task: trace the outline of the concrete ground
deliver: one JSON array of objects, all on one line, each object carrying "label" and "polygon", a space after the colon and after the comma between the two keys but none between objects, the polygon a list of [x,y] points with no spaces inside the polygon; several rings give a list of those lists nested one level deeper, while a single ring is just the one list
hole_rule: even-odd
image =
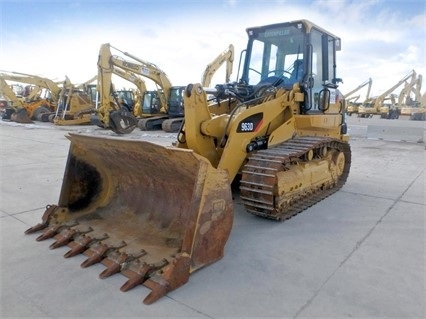
[{"label": "concrete ground", "polygon": [[[148,307],[141,302],[150,291],[141,285],[123,294],[118,288],[127,280],[124,276],[116,275],[103,280],[97,276],[105,267],[99,264],[82,270],[79,265],[86,258],[80,255],[69,259],[62,257],[68,248],[48,249],[53,240],[35,242],[37,235],[24,235],[25,230],[39,222],[46,205],[58,202],[69,144],[64,135],[71,131],[102,135],[113,135],[96,127],[56,127],[48,123],[40,123],[23,125],[0,121],[0,157],[1,311],[0,318],[60,318],[64,317],[83,318],[307,318],[425,318],[425,287],[425,172],[426,162],[424,138],[425,123],[403,120],[361,119],[352,116],[348,120],[351,137],[352,165],[348,181],[341,190],[295,217],[283,223],[268,221],[245,213],[240,200],[236,197],[233,230],[225,248],[225,255],[223,259],[191,275],[188,283]],[[128,137],[169,145],[174,141],[175,135],[161,132],[143,132],[137,129]],[[395,131],[402,135],[399,141]]]}]

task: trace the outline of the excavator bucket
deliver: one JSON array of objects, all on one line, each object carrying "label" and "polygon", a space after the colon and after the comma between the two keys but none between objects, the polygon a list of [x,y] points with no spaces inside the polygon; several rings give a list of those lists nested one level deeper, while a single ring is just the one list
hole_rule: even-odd
[{"label": "excavator bucket", "polygon": [[41,223],[27,230],[27,234],[42,231],[37,240],[54,238],[51,248],[67,245],[71,248],[64,256],[69,257],[82,253],[88,257],[80,266],[86,267],[99,262],[106,266],[100,277],[104,278],[119,272],[128,278],[120,290],[126,291],[140,284],[152,290],[144,300],[144,304],[150,304],[187,282],[192,272],[222,258],[225,245],[232,227],[233,216],[231,188],[226,171],[213,168],[208,160],[188,150],[162,146],[142,141],[69,134],[71,143],[58,205],[48,205]]},{"label": "excavator bucket", "polygon": [[112,131],[118,134],[128,134],[132,132],[136,127],[138,122],[136,118],[129,112],[123,109],[119,110],[117,110],[110,112],[110,127]]},{"label": "excavator bucket", "polygon": [[10,117],[11,121],[24,124],[27,123],[33,123],[33,122],[30,118],[25,108],[18,108],[18,109],[11,113]]}]

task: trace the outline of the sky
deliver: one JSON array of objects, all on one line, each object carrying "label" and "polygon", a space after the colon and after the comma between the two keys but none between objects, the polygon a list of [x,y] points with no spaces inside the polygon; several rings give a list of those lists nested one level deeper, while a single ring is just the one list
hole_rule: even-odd
[{"label": "sky", "polygon": [[[337,53],[337,76],[344,80],[339,88],[344,95],[372,77],[371,95],[379,95],[399,82],[402,78],[413,70],[426,77],[426,1],[418,0],[197,0],[0,0],[0,70],[33,74],[60,81],[67,75],[74,84],[83,83],[97,74],[97,62],[100,45],[106,43],[157,65],[167,74],[173,85],[183,85],[199,82],[207,64],[232,43],[235,48],[234,70],[230,80],[236,80],[240,53],[247,44],[246,28],[301,19],[307,19],[336,35],[342,39],[342,50]],[[213,78],[212,84],[224,83],[225,79],[224,65]],[[119,85],[132,87],[129,83],[116,80]],[[148,89],[154,88],[153,83],[147,80]],[[367,87],[357,93],[364,96]],[[426,89],[425,83],[422,92]]]}]

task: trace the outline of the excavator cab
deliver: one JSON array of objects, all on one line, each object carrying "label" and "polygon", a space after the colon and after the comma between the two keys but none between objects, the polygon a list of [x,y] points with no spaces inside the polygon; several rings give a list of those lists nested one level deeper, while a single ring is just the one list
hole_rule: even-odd
[{"label": "excavator cab", "polygon": [[[180,130],[174,146],[166,147],[138,140],[69,134],[71,144],[58,204],[47,206],[41,223],[29,229],[27,233],[43,231],[38,240],[54,238],[51,248],[67,245],[71,248],[65,257],[81,253],[88,256],[82,267],[99,262],[106,266],[101,279],[119,272],[130,279],[120,288],[125,291],[140,284],[153,290],[143,302],[149,304],[187,282],[191,273],[221,258],[233,224],[233,207],[231,183],[240,176],[240,199],[249,213],[275,220],[286,220],[338,190],[345,182],[350,166],[350,150],[344,130],[343,106],[337,90],[335,52],[340,44],[340,39],[305,20],[246,29],[249,37],[241,80],[234,83],[227,82],[214,88],[204,88],[201,83],[189,84],[183,91],[185,121]],[[207,99],[210,94],[216,95],[217,101],[211,105]],[[303,74],[291,83],[293,72]],[[293,63],[297,60],[304,62],[300,65]]]},{"label": "excavator cab", "polygon": [[186,87],[182,86],[174,86],[169,89],[168,109],[168,113],[169,117],[173,118],[180,117],[184,117],[183,93]]}]

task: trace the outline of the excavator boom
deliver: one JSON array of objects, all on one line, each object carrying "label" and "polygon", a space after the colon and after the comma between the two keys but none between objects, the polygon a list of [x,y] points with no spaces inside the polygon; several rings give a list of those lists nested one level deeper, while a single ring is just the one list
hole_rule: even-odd
[{"label": "excavator boom", "polygon": [[9,100],[12,105],[11,108],[8,104],[4,109],[4,115],[2,116],[3,120],[9,119],[18,123],[34,123],[31,119],[28,114],[23,101],[19,99],[14,92],[9,86],[7,82],[0,75],[0,90],[4,96]]},{"label": "excavator boom", "polygon": [[209,87],[211,83],[213,77],[219,68],[226,62],[225,83],[230,82],[230,77],[232,73],[234,58],[234,47],[231,43],[227,49],[218,55],[212,62],[208,64],[204,72],[202,77],[201,84],[205,87]]},{"label": "excavator boom", "polygon": [[[76,89],[67,76],[63,82],[56,82],[48,78],[16,72],[9,72],[5,73],[1,73],[0,76],[3,80],[8,80],[30,84],[34,90],[26,97],[26,101],[22,103],[13,103],[27,110],[28,118],[44,121],[52,121],[56,124],[61,125],[81,124],[90,123],[90,113],[93,112],[93,105],[86,93]],[[47,90],[48,94],[48,98],[39,98],[41,89]],[[18,119],[25,113],[16,111],[15,117],[19,114]],[[21,118],[18,122],[22,122]]]},{"label": "excavator boom", "polygon": [[395,84],[388,89],[380,95],[374,98],[368,99],[359,107],[358,112],[358,116],[363,117],[369,117],[375,114],[381,114],[381,118],[398,118],[397,110],[390,111],[389,107],[384,106],[384,101],[388,99],[393,99],[392,92],[405,83],[411,78],[411,81],[415,80],[416,76],[415,70],[412,70]]}]

